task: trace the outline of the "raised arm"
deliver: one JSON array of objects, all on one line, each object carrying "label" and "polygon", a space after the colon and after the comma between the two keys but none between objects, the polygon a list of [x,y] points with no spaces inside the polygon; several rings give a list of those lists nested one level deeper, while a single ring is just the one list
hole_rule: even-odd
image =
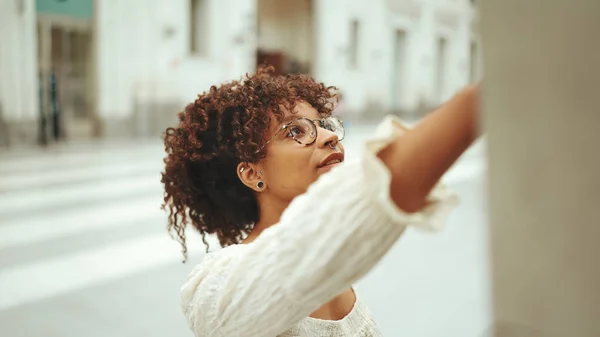
[{"label": "raised arm", "polygon": [[[454,204],[454,199],[440,186],[431,190],[444,172],[468,146],[474,137],[475,94],[463,92],[412,130],[405,129],[397,122],[387,120],[381,127],[376,138],[367,143],[367,150],[359,161],[345,163],[324,175],[303,194],[295,199],[281,217],[280,223],[267,229],[252,243],[231,248],[198,266],[182,289],[182,306],[191,327],[198,336],[276,336],[308,315],[325,302],[346,290],[373,268],[397,240],[408,225],[423,227],[439,227]],[[411,194],[420,201],[417,213],[417,203],[410,203]],[[409,182],[412,173],[418,183]],[[406,188],[407,192],[395,191]]]},{"label": "raised arm", "polygon": [[385,149],[379,153],[379,157],[390,170],[392,177],[392,182],[390,187],[392,200],[402,209],[408,212],[413,212],[422,208],[426,203],[426,196],[443,175],[466,149],[470,146],[477,136],[477,126],[476,120],[478,100],[478,87],[472,86],[462,91],[446,104],[426,117],[416,128],[401,135]]}]

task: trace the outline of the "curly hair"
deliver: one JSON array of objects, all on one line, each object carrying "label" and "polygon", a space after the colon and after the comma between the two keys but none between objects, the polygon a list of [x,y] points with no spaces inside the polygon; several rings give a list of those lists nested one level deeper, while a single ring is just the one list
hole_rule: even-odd
[{"label": "curly hair", "polygon": [[164,186],[164,202],[162,206],[168,213],[168,231],[172,238],[180,242],[185,263],[187,259],[187,251],[185,230],[189,221],[199,231],[208,251],[207,234],[216,234],[222,247],[242,242],[243,234],[248,234],[259,218],[259,210],[255,193],[241,182],[236,172],[238,164],[242,162],[256,163],[267,155],[266,149],[259,150],[264,143],[273,117],[280,121],[284,114],[284,109],[289,110],[299,101],[305,101],[322,114],[331,114],[337,88],[318,83],[312,77],[305,75],[274,76],[272,67],[263,66],[253,75],[247,75],[239,80],[211,87],[209,91],[198,95],[195,101],[187,105],[184,111],[178,114],[178,126],[168,128],[164,134],[164,144],[167,155],[164,160],[165,166],[161,181]]}]

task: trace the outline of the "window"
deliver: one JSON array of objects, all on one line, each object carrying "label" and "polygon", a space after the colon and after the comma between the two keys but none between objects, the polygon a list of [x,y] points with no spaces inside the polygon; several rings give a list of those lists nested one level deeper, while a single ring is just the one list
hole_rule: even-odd
[{"label": "window", "polygon": [[438,103],[442,102],[446,99],[445,95],[446,85],[447,65],[448,61],[448,40],[444,37],[439,37],[437,43],[437,62],[435,75],[436,97]]},{"label": "window", "polygon": [[358,20],[353,20],[351,24],[350,36],[349,55],[349,66],[354,69],[358,68],[359,48],[359,42],[360,24]]},{"label": "window", "polygon": [[469,79],[472,84],[478,80],[478,63],[479,59],[478,58],[479,56],[477,43],[474,41],[471,42],[470,51],[470,77]]},{"label": "window", "polygon": [[209,33],[208,31],[209,23],[208,25],[207,4],[207,0],[190,0],[190,53],[194,55],[199,55],[204,56],[207,54]]},{"label": "window", "polygon": [[392,106],[394,110],[400,110],[404,101],[405,93],[405,85],[408,71],[407,70],[407,34],[406,30],[396,29],[395,34],[393,47],[392,84],[391,96],[392,100]]}]

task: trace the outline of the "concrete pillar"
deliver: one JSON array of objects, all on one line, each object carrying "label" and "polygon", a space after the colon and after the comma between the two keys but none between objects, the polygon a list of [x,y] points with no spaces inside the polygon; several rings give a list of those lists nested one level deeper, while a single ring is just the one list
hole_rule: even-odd
[{"label": "concrete pillar", "polygon": [[483,124],[489,138],[491,239],[495,327],[493,336],[527,337],[546,336],[593,337],[600,336],[600,44],[597,37],[600,32],[600,0],[487,0],[481,2],[481,28],[484,46],[484,111]]}]

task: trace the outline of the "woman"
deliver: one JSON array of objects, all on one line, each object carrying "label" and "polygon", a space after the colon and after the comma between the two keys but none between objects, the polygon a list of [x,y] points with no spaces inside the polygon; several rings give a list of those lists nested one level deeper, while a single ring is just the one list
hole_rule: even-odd
[{"label": "woman", "polygon": [[193,270],[182,288],[182,308],[196,336],[256,337],[265,336],[380,336],[379,331],[369,313],[357,298],[352,285],[373,268],[401,235],[407,226],[438,228],[455,201],[438,183],[439,179],[476,137],[476,88],[467,88],[443,107],[428,116],[413,130],[408,130],[394,118],[385,119],[374,138],[366,143],[364,154],[356,160],[345,162],[344,149],[340,142],[344,136],[343,124],[331,114],[334,88],[319,84],[307,76],[270,76],[268,69],[260,69],[255,75],[216,87],[201,95],[179,115],[179,126],[167,130],[165,138],[167,157],[162,181],[165,187],[165,206],[170,211],[169,229],[175,231],[186,253],[184,228],[189,221],[202,235],[215,233],[224,249],[209,254]]}]

